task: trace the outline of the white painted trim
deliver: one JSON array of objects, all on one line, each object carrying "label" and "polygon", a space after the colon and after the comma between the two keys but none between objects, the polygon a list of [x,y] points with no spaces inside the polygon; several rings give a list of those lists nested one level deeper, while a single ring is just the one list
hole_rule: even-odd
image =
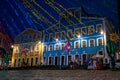
[{"label": "white painted trim", "polygon": [[71,38],[73,35],[72,34],[72,30],[70,29],[68,30],[67,31],[67,36],[70,37],[68,34],[69,31],[71,34]]},{"label": "white painted trim", "polygon": [[93,31],[92,35],[95,31],[95,26],[94,25],[90,25],[89,27],[88,25],[88,32],[89,36],[90,34],[89,28],[92,27],[93,27]]},{"label": "white painted trim", "polygon": [[[48,50],[49,51],[53,51],[53,46],[54,45],[50,44]],[[52,50],[50,50],[50,46],[52,46]]]},{"label": "white painted trim", "polygon": [[83,49],[83,41],[85,41],[86,42],[86,46],[87,48],[87,40],[81,40],[81,46]]},{"label": "white painted trim", "polygon": [[75,54],[74,55],[74,62],[76,60],[75,56],[78,55],[78,60],[80,57],[81,56],[77,53]]},{"label": "white painted trim", "polygon": [[76,48],[76,42],[78,42],[78,48],[80,48],[80,44],[79,40],[78,40],[74,42],[74,48]]},{"label": "white painted trim", "polygon": [[87,53],[83,53],[82,53],[81,56],[81,65],[83,65],[83,55],[85,54],[86,56],[86,61],[88,56]]},{"label": "white painted trim", "polygon": [[[81,13],[81,10],[80,9],[76,9],[75,11],[74,9],[74,17],[78,19],[79,21],[80,19],[81,14],[80,16]],[[78,18],[75,14],[78,10],[78,16],[79,16]]]},{"label": "white painted trim", "polygon": [[62,40],[62,35],[63,37],[62,33],[64,33],[64,39],[65,37],[65,33],[66,35],[65,31],[61,31],[60,35],[61,33],[60,37]]},{"label": "white painted trim", "polygon": [[100,46],[98,44],[98,40],[101,39],[102,39],[102,46],[103,44],[103,37],[99,38],[97,38],[97,46]]},{"label": "white painted trim", "polygon": [[54,57],[54,63],[53,63],[55,66],[55,57],[57,57],[57,66],[58,64],[58,56],[56,54]]},{"label": "white painted trim", "polygon": [[58,51],[59,49],[59,44],[57,42],[54,46],[54,50],[56,50],[56,45],[58,45]]},{"label": "white painted trim", "polygon": [[101,24],[97,24],[96,27],[96,31],[98,34],[98,26],[101,25],[101,31],[103,31],[103,25]]},{"label": "white painted trim", "polygon": [[[47,45],[44,45],[43,50],[44,52],[49,51],[47,49]],[[44,47],[46,46],[46,51],[45,51]]]},{"label": "white painted trim", "polygon": [[[95,47],[95,39],[89,39],[89,47]],[[94,40],[93,41],[94,46],[90,46],[90,40]]]},{"label": "white painted trim", "polygon": [[[46,64],[46,61],[47,57],[45,56],[43,57],[44,61],[44,64]],[[45,58],[45,59],[44,60],[44,58]]]},{"label": "white painted trim", "polygon": [[65,55],[60,55],[60,66],[61,64],[62,56],[64,56],[64,66],[65,64]]},{"label": "white painted trim", "polygon": [[59,36],[59,32],[55,32],[55,37],[56,39],[56,34],[58,34],[58,36],[57,36],[59,40],[60,34]]},{"label": "white painted trim", "polygon": [[85,33],[86,36],[87,34],[87,27],[82,27],[81,30],[81,35],[84,35],[82,33],[82,29],[85,28],[86,35]]},{"label": "white painted trim", "polygon": [[53,39],[53,33],[49,33],[49,39],[50,41],[50,36],[51,34]]},{"label": "white painted trim", "polygon": [[68,56],[71,56],[71,62],[72,60],[72,55],[70,54],[71,55],[67,55],[67,58],[66,65],[68,65]]},{"label": "white painted trim", "polygon": [[60,50],[62,50],[62,44],[64,44],[64,48],[65,47],[65,43],[62,43],[61,42]]},{"label": "white painted trim", "polygon": [[80,28],[74,28],[74,38],[76,34],[76,30],[78,30],[78,36],[80,33]]},{"label": "white painted trim", "polygon": [[51,57],[51,66],[52,64],[52,56],[51,56],[52,55],[48,56],[48,65],[50,65],[49,62],[49,58]]}]

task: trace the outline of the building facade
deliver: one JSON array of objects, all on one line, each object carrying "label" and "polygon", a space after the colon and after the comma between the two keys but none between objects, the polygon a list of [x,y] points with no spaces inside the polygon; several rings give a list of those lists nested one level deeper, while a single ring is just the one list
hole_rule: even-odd
[{"label": "building facade", "polygon": [[[59,22],[54,25],[43,31],[36,31],[32,29],[28,29],[24,31],[19,35],[17,36],[16,41],[17,42],[14,46],[12,61],[12,67],[17,67],[25,60],[30,66],[34,66],[38,65],[42,62],[43,65],[69,65],[70,62],[76,62],[79,64],[83,65],[84,62],[86,62],[88,57],[93,57],[93,56],[97,57],[101,57],[104,59],[108,59],[108,57],[106,51],[106,47],[107,35],[105,34],[109,34],[112,30],[109,30],[110,25],[108,26],[107,20],[104,18],[100,18],[99,16],[95,15],[89,15],[84,12],[81,8],[73,8],[61,13],[60,17]],[[26,54],[28,55],[21,54],[23,49],[24,48],[29,48],[28,52]],[[40,43],[38,42],[41,41]]]},{"label": "building facade", "polygon": [[10,57],[12,53],[11,48],[12,41],[10,41],[12,40],[8,37],[9,36],[4,33],[0,33],[0,67],[3,63],[3,61],[4,55],[8,53],[8,54]]},{"label": "building facade", "polygon": [[29,66],[35,66],[39,65],[42,60],[42,55],[43,51],[42,47],[43,49],[43,43],[39,41],[41,41],[40,37],[41,39],[41,32],[33,30],[34,29],[27,28],[29,29],[27,29],[20,34],[16,37],[16,44],[15,42],[13,50],[12,63],[12,67],[21,67],[23,65],[27,64]]}]

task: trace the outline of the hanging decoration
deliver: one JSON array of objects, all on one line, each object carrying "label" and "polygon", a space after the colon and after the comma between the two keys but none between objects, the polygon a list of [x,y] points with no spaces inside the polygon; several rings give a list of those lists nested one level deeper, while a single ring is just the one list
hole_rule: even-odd
[{"label": "hanging decoration", "polygon": [[71,43],[69,42],[71,41],[67,41],[65,45],[65,50],[69,52],[71,51],[72,47]]}]

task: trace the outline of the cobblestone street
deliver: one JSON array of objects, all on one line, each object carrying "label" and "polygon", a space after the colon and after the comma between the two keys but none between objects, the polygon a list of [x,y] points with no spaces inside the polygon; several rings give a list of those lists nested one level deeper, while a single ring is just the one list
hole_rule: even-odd
[{"label": "cobblestone street", "polygon": [[10,71],[0,71],[0,80],[120,80],[120,71],[103,70],[10,70],[12,71],[8,70]]}]

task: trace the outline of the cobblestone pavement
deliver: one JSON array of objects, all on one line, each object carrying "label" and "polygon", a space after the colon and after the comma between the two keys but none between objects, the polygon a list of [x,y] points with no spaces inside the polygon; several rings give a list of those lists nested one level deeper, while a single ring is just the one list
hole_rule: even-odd
[{"label": "cobblestone pavement", "polygon": [[102,70],[11,70],[7,71],[0,71],[0,80],[120,80],[120,71],[103,70]]}]

